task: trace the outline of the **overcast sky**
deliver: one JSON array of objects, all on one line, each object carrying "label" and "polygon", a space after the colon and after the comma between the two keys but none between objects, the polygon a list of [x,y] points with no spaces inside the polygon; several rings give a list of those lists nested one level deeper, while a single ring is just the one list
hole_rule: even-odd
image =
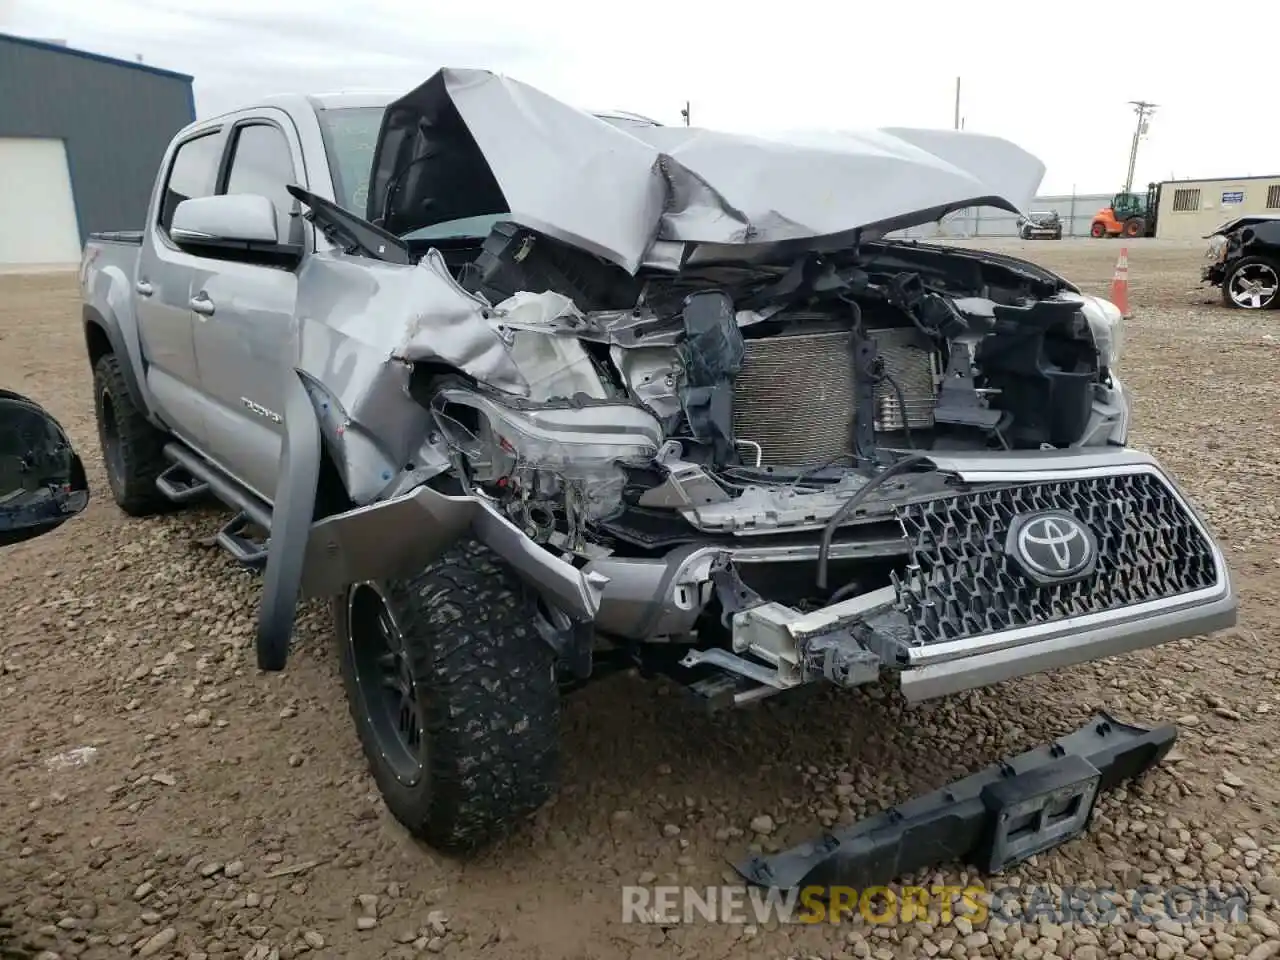
[{"label": "overcast sky", "polygon": [[1135,184],[1157,179],[1280,174],[1280,126],[1275,119],[1274,4],[1249,0],[1218,6],[1123,1],[1074,0],[1070,3],[825,0],[740,3],[682,0],[659,4],[544,0],[0,0],[0,32],[67,41],[71,46],[194,74],[198,116],[212,115],[266,93],[370,88],[405,91],[441,66],[482,67],[504,73],[581,107],[626,109],[675,124],[687,98],[695,126],[771,134],[791,128],[952,127],[955,77],[961,76],[965,129],[1007,137],[1038,155],[1048,166],[1041,192],[1113,192],[1123,185],[1134,122],[1130,99],[1160,104],[1139,153]]}]

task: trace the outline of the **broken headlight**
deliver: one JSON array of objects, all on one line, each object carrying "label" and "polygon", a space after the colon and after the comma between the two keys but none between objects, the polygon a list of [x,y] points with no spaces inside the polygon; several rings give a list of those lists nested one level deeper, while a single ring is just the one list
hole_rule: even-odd
[{"label": "broken headlight", "polygon": [[1211,262],[1220,262],[1225,258],[1229,244],[1228,239],[1224,236],[1219,235],[1210,238],[1208,245],[1205,252],[1205,259]]},{"label": "broken headlight", "polygon": [[1110,370],[1117,367],[1122,350],[1124,330],[1124,318],[1119,308],[1111,301],[1098,297],[1085,297],[1081,308],[1088,322],[1099,357],[1100,364]]},{"label": "broken headlight", "polygon": [[472,482],[526,502],[533,501],[559,507],[572,500],[590,520],[614,514],[620,506],[625,475],[619,463],[648,463],[656,454],[663,440],[662,428],[651,414],[632,404],[604,402],[581,404],[511,406],[467,388],[446,388],[436,395],[431,411],[448,444],[466,463]]}]

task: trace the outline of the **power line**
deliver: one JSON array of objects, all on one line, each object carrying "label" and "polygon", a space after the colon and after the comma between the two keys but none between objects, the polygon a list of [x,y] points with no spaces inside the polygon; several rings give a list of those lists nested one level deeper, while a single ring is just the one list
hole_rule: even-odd
[{"label": "power line", "polygon": [[1150,119],[1158,105],[1144,101],[1129,101],[1134,106],[1137,119],[1132,141],[1127,174],[1124,186],[1124,193],[1131,193],[1135,170],[1137,153],[1140,140],[1148,131]]}]

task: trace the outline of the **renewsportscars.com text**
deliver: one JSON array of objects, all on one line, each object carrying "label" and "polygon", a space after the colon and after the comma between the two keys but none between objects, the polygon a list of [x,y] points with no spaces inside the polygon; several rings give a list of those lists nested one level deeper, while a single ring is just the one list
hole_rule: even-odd
[{"label": "renewsportscars.com text", "polygon": [[1047,887],[991,888],[980,886],[827,887],[815,886],[786,891],[731,885],[702,887],[680,886],[622,887],[622,922],[627,923],[689,924],[700,922],[735,924],[800,923],[842,923],[857,917],[870,924],[947,923],[962,915],[976,926],[993,919],[1009,922],[1022,921],[1108,925],[1123,913],[1140,923],[1152,924],[1166,918],[1185,923],[1237,922],[1248,917],[1249,898],[1243,888],[1222,890],[1182,886],[1143,886],[1128,890],[1082,886],[1051,889]]}]

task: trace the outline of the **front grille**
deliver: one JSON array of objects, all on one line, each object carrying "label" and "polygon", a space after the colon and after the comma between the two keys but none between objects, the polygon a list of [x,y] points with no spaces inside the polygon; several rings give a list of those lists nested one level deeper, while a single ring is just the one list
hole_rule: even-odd
[{"label": "front grille", "polygon": [[735,379],[733,425],[735,438],[760,444],[763,465],[813,466],[834,461],[850,449],[854,406],[850,333],[846,331],[788,334],[746,340],[743,368]]},{"label": "front grille", "polygon": [[[1219,575],[1210,543],[1168,485],[1153,473],[1140,473],[1036,483],[983,490],[907,505],[897,511],[910,545],[910,562],[905,576],[895,578],[897,609],[910,625],[911,641],[916,646],[955,641],[1170,598],[1216,585]],[[1098,557],[1094,571],[1080,581],[1042,586],[1031,580],[1005,552],[1005,541],[1012,519],[1021,514],[1044,510],[1066,510],[1090,528],[1097,539]]]}]

